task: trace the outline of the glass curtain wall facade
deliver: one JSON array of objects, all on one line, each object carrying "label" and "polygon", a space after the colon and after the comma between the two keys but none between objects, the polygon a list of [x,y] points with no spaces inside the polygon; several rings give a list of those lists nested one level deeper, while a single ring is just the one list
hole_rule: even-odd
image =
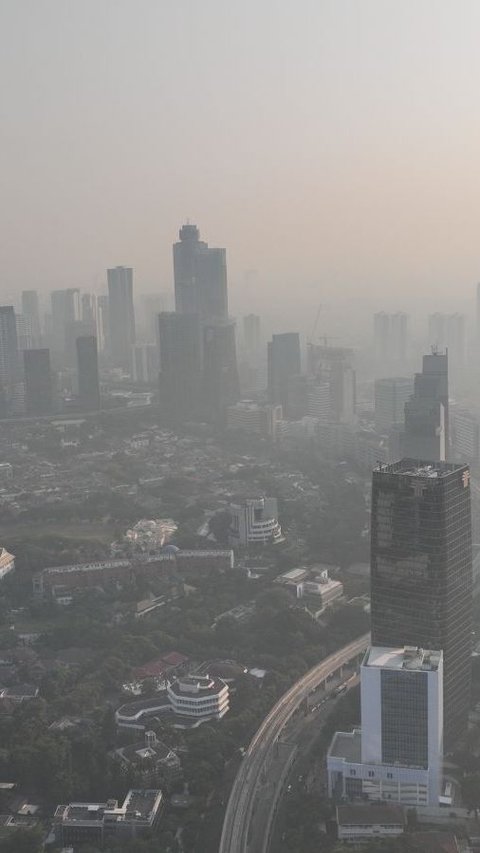
[{"label": "glass curtain wall facade", "polygon": [[445,741],[447,747],[465,730],[470,699],[470,683],[472,572],[470,484],[469,467],[450,463],[426,463],[405,459],[400,462],[379,467],[373,472],[372,491],[371,569],[371,599],[372,643],[381,646],[415,645],[420,647],[444,649],[444,687]]}]

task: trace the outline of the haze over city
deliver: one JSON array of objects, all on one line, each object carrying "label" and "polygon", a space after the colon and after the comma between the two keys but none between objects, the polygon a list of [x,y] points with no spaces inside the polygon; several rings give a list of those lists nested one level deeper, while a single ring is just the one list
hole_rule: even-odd
[{"label": "haze over city", "polygon": [[1,159],[0,188],[0,853],[351,853],[480,853],[480,167],[480,4],[471,0],[244,0],[0,0]]},{"label": "haze over city", "polygon": [[210,0],[200,3],[159,3],[155,0],[85,0],[73,3],[2,0],[1,9],[2,140],[1,287],[3,302],[27,286],[43,291],[68,286],[101,289],[107,266],[123,263],[134,267],[139,293],[172,287],[170,248],[180,223],[190,217],[212,245],[228,246],[232,311],[244,311],[247,301],[280,322],[282,310],[294,313],[306,329],[311,308],[323,300],[405,310],[431,310],[433,298],[441,308],[452,310],[452,293],[466,305],[480,270],[477,223],[480,212],[480,126],[479,59],[480,7],[474,0],[458,5],[446,0],[383,0],[282,3],[274,0],[236,4]]}]

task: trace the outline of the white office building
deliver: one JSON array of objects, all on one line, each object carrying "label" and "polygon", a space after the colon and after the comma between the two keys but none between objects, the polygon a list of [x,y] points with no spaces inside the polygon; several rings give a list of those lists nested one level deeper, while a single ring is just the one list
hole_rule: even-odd
[{"label": "white office building", "polygon": [[178,679],[168,685],[167,692],[173,712],[180,716],[192,717],[199,723],[211,719],[220,720],[229,710],[229,689],[223,680],[207,676],[189,675]]},{"label": "white office building", "polygon": [[336,732],[328,753],[327,762],[329,797],[367,797],[373,800],[386,800],[408,805],[422,805],[437,806],[441,790],[443,741],[443,655],[441,651],[429,651],[411,647],[397,648],[371,647],[367,652],[361,668],[361,709],[362,727],[350,733]]},{"label": "white office building", "polygon": [[277,543],[284,540],[278,518],[277,498],[265,497],[249,499],[240,504],[231,504],[229,508],[231,516],[231,524],[229,533],[231,545],[247,546],[253,544],[262,544]]}]

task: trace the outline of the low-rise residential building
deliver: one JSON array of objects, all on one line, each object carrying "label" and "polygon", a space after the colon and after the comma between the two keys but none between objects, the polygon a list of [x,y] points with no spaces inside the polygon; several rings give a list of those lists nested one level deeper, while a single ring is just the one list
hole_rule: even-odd
[{"label": "low-rise residential building", "polygon": [[338,839],[346,843],[359,844],[377,838],[395,838],[404,833],[406,823],[404,811],[400,806],[380,805],[354,805],[337,806],[336,815]]},{"label": "low-rise residential building", "polygon": [[130,789],[121,807],[114,798],[103,803],[74,802],[66,805],[58,805],[55,814],[54,821],[57,839],[63,844],[80,845],[90,843],[102,843],[108,838],[115,837],[121,839],[135,838],[144,831],[153,827],[159,819],[163,800],[162,791],[158,789]]},{"label": "low-rise residential building", "polygon": [[301,600],[309,610],[319,613],[334,602],[343,596],[343,582],[329,578],[329,571],[328,567],[320,565],[319,566],[295,568],[277,577],[276,582],[295,594],[296,598]]},{"label": "low-rise residential building", "polygon": [[119,748],[114,753],[114,757],[126,771],[132,769],[135,773],[136,777],[140,776],[143,784],[150,785],[160,785],[168,789],[182,778],[182,769],[179,757],[172,749],[158,739],[153,731],[146,731],[143,741]]},{"label": "low-rise residential building", "polygon": [[231,523],[229,532],[230,544],[245,547],[254,544],[267,544],[272,543],[276,544],[285,540],[278,519],[278,508],[276,498],[266,497],[248,499],[238,504],[233,502],[229,508]]}]

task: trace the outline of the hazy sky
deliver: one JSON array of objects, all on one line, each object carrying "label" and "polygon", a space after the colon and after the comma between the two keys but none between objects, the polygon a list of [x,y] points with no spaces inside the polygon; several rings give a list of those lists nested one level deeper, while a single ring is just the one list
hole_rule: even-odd
[{"label": "hazy sky", "polygon": [[323,301],[370,298],[378,308],[404,308],[420,293],[426,307],[455,307],[456,298],[467,299],[480,275],[480,5],[476,0],[127,0],[0,0],[1,161],[0,176],[0,288],[2,301],[18,289],[72,286],[100,288],[108,265],[125,264],[134,266],[137,292],[171,288],[171,245],[183,220],[191,218],[211,245],[227,246],[232,306],[244,308],[243,291],[259,310],[279,291],[282,305],[297,299],[308,311]]}]

